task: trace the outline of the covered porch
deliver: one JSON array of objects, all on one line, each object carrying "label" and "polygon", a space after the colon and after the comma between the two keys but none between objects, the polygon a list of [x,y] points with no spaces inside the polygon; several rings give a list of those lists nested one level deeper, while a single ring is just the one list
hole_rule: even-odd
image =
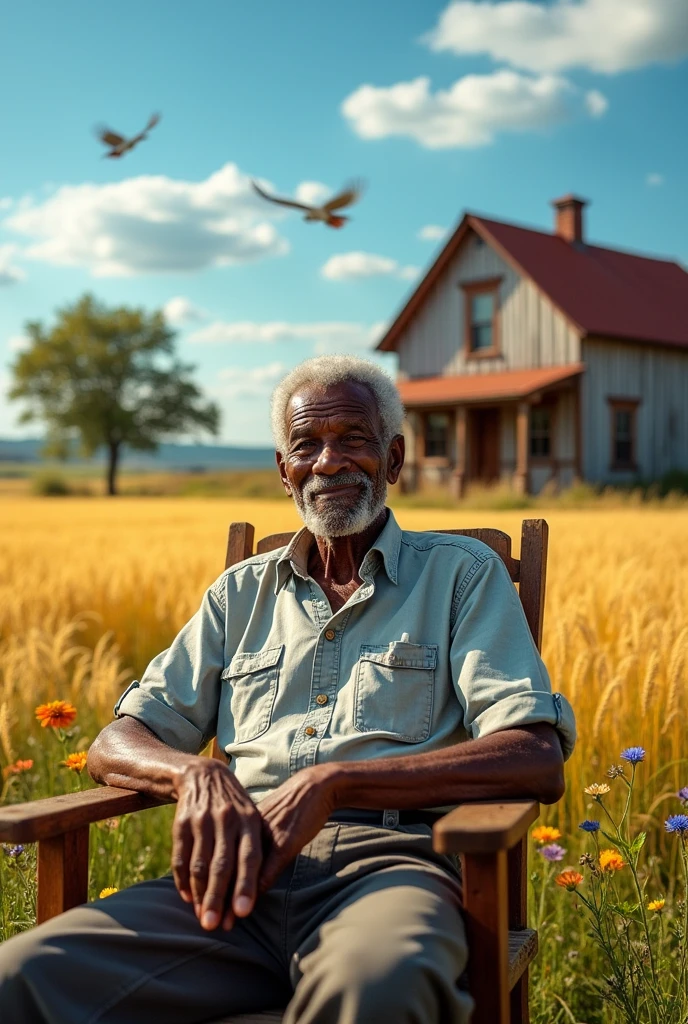
[{"label": "covered porch", "polygon": [[401,481],[404,491],[414,491],[426,486],[447,486],[459,498],[469,483],[493,484],[506,481],[519,493],[537,493],[552,480],[558,488],[568,486],[581,474],[581,434],[580,377],[585,368],[581,363],[557,367],[434,377],[398,381],[398,388],[407,410],[406,431],[407,457]]}]

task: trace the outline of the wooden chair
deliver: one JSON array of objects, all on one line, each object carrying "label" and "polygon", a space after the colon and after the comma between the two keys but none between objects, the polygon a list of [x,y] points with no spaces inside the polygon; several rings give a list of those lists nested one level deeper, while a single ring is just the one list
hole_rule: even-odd
[{"label": "wooden chair", "polygon": [[[470,947],[467,983],[476,1003],[472,1024],[528,1024],[528,966],[537,952],[537,933],[527,928],[526,913],[527,865],[527,829],[540,813],[535,801],[465,803],[441,819],[434,827],[434,845],[439,852],[460,854],[463,873],[464,911]],[[104,787],[0,808],[0,843],[38,843],[38,880],[37,919],[40,923],[87,900],[89,825],[104,819],[148,808],[164,802],[125,789]],[[511,537],[495,529],[452,530],[438,531],[480,539],[501,556],[514,583],[519,585],[520,599],[537,648],[541,647],[547,555],[548,525],[543,519],[523,521],[519,561],[511,556]],[[234,523],[230,525],[225,568],[252,555],[254,528],[248,523]],[[282,1020],[280,1013],[272,1013],[233,1017],[224,1024],[266,1024]],[[264,553],[288,543],[293,534],[283,532],[260,539],[255,553]]]}]

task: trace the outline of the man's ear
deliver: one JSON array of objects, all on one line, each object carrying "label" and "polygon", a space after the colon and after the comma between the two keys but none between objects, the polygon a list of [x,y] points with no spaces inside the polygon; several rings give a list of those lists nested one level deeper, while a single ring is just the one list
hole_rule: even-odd
[{"label": "man's ear", "polygon": [[292,489],[286,473],[286,468],[285,461],[282,455],[279,451],[275,452],[276,461],[281,481],[287,495],[291,497],[292,495]]},{"label": "man's ear", "polygon": [[387,459],[387,471],[386,478],[388,483],[394,485],[397,481],[405,460],[405,440],[403,435],[399,434],[392,439],[389,447]]}]

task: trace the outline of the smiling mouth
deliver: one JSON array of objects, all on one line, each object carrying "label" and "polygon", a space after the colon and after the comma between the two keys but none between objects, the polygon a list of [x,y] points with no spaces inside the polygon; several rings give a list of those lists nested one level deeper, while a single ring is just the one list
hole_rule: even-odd
[{"label": "smiling mouth", "polygon": [[314,500],[325,497],[340,497],[349,494],[358,494],[362,491],[360,485],[338,485],[326,488],[319,491],[313,492],[311,496]]}]

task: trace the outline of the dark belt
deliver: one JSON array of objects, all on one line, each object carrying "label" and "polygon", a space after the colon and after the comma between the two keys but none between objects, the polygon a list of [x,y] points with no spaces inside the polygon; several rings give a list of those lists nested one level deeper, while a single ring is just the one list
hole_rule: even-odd
[{"label": "dark belt", "polygon": [[395,812],[360,809],[346,809],[338,809],[330,815],[329,820],[336,822],[367,825],[375,827],[392,827],[423,824],[432,827],[442,815],[431,811],[413,810],[403,810]]}]

